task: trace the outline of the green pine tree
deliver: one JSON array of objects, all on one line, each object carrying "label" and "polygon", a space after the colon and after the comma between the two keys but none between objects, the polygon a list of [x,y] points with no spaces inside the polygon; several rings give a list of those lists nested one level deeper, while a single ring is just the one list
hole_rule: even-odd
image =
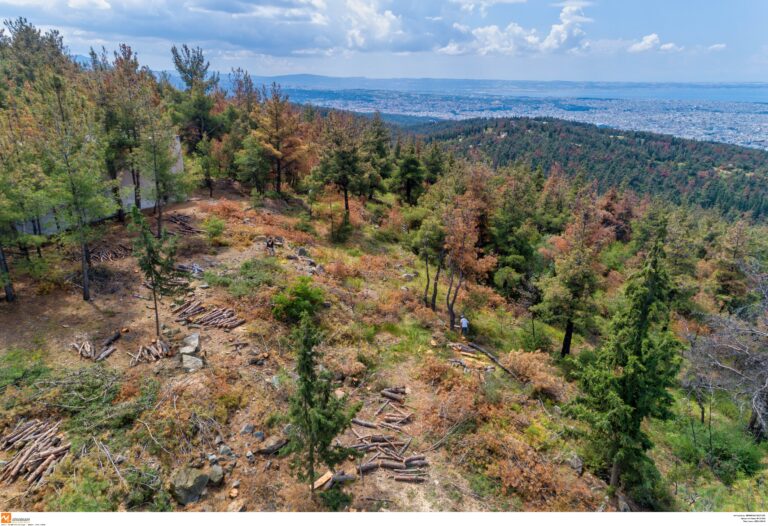
[{"label": "green pine tree", "polygon": [[291,423],[290,441],[285,453],[296,453],[292,465],[300,479],[311,484],[315,479],[315,469],[318,464],[322,464],[332,469],[352,452],[348,449],[334,443],[334,439],[350,426],[350,422],[360,405],[349,406],[346,396],[340,398],[335,395],[332,386],[330,372],[318,372],[318,360],[321,354],[315,349],[321,340],[321,336],[308,314],[304,314],[293,334],[297,347],[297,370],[298,376],[296,392],[291,398],[289,416]]},{"label": "green pine tree", "polygon": [[175,244],[162,232],[159,238],[154,236],[146,219],[135,205],[131,210],[131,229],[139,234],[134,243],[134,254],[137,258],[139,266],[152,292],[155,313],[156,333],[158,342],[161,338],[160,322],[157,297],[175,293],[183,288],[178,282],[179,273],[175,269]]},{"label": "green pine tree", "polygon": [[[610,470],[610,484],[616,490],[623,484],[630,492],[649,486],[650,479],[658,479],[658,473],[646,453],[654,444],[642,428],[643,422],[649,418],[668,419],[673,399],[668,390],[673,386],[680,367],[679,349],[681,345],[669,328],[669,300],[671,289],[670,281],[664,266],[663,240],[660,235],[649,254],[642,270],[631,279],[626,290],[624,303],[610,324],[610,338],[597,352],[596,360],[581,367],[579,378],[583,394],[574,404],[573,411],[591,425],[591,443]],[[646,496],[646,504],[652,504],[651,499]]]}]

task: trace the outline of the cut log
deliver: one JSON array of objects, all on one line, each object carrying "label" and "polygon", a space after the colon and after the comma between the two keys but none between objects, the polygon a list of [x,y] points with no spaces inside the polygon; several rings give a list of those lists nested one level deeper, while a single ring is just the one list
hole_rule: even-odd
[{"label": "cut log", "polygon": [[281,439],[276,443],[268,447],[258,450],[257,453],[263,455],[273,455],[279,452],[284,446],[288,444],[288,439]]},{"label": "cut log", "polygon": [[363,427],[375,429],[378,427],[376,423],[371,422],[355,418],[354,417],[351,421],[352,423]]}]

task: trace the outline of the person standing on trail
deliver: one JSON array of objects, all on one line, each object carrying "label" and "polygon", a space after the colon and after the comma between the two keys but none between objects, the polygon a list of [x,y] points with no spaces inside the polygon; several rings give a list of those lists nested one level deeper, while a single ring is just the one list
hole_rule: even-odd
[{"label": "person standing on trail", "polygon": [[272,236],[267,237],[266,246],[267,251],[270,256],[274,256],[275,254],[275,244],[274,240]]},{"label": "person standing on trail", "polygon": [[462,314],[460,321],[461,332],[462,336],[467,337],[469,328],[469,323],[466,317]]}]

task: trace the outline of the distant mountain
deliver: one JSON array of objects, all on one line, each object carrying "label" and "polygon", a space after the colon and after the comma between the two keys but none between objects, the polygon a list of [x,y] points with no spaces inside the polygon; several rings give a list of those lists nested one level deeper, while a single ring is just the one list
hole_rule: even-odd
[{"label": "distant mountain", "polygon": [[587,179],[596,181],[601,191],[610,187],[629,188],[643,195],[660,195],[676,203],[690,203],[720,210],[732,217],[747,213],[760,220],[768,219],[768,152],[720,143],[689,140],[652,133],[622,131],[615,129],[555,119],[508,118],[504,119],[477,119],[444,122],[413,127],[408,130],[428,141],[439,141],[458,155],[487,161],[495,166],[523,163],[548,171],[559,164],[568,176],[583,174]]}]

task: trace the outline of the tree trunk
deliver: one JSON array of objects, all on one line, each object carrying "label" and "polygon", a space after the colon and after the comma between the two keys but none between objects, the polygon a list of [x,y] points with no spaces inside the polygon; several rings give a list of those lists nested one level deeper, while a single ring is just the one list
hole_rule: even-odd
[{"label": "tree trunk", "polygon": [[425,290],[424,288],[423,300],[425,307],[429,306],[428,300],[428,296],[430,285],[429,261],[427,253],[426,253],[424,258],[425,262],[426,276],[427,280]]},{"label": "tree trunk", "polygon": [[83,242],[81,244],[81,255],[82,273],[83,301],[90,301],[90,283],[89,279],[90,263],[90,257],[87,243]]},{"label": "tree trunk", "polygon": [[9,274],[9,270],[6,259],[4,251],[2,245],[0,245],[0,277],[2,280],[6,298],[7,302],[13,302],[15,299],[15,294],[12,282]]},{"label": "tree trunk", "polygon": [[158,343],[161,339],[161,332],[160,325],[158,304],[157,295],[157,289],[156,284],[153,280],[152,287],[153,299],[155,315],[156,335]]},{"label": "tree trunk", "polygon": [[449,329],[453,331],[455,320],[455,315],[452,310],[450,301],[454,280],[455,270],[451,268],[449,276],[448,284],[448,288],[446,294],[446,309],[449,315]]},{"label": "tree trunk", "polygon": [[561,357],[564,357],[570,354],[572,338],[574,330],[574,325],[572,319],[568,319],[567,323],[561,351]]},{"label": "tree trunk", "polygon": [[610,485],[614,490],[618,490],[619,485],[620,481],[621,469],[619,461],[615,458],[614,458],[611,471],[610,481]]},{"label": "tree trunk", "polygon": [[125,223],[125,212],[120,192],[120,185],[118,177],[118,171],[112,163],[109,163],[108,168],[108,174],[110,179],[114,182],[112,190],[114,200],[117,206],[117,218],[120,223]]},{"label": "tree trunk", "polygon": [[349,208],[348,189],[348,188],[344,186],[343,191],[344,201],[345,211],[348,215],[350,210]]},{"label": "tree trunk", "polygon": [[281,160],[277,158],[276,164],[275,185],[275,189],[278,194],[280,194],[281,190],[282,167]]},{"label": "tree trunk", "polygon": [[140,182],[141,182],[139,170],[132,166],[131,171],[132,179],[134,186],[134,205],[140,210],[142,209],[141,202],[141,189]]},{"label": "tree trunk", "polygon": [[443,256],[438,260],[438,264],[435,276],[433,285],[433,289],[430,307],[434,311],[436,311],[436,301],[438,293],[438,285],[440,274],[443,264]]}]

